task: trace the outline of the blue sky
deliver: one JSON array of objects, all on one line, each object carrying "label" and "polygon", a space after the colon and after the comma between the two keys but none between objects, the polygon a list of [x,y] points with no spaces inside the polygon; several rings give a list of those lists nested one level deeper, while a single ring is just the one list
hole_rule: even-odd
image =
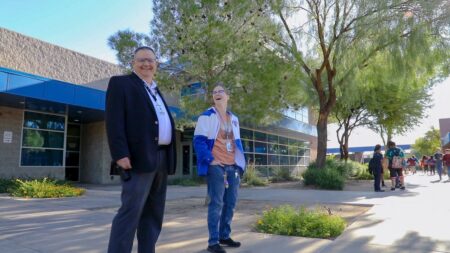
[{"label": "blue sky", "polygon": [[[114,63],[117,62],[114,53],[107,45],[107,38],[119,30],[129,29],[146,34],[150,31],[150,22],[152,15],[151,0],[0,0],[0,26],[4,28],[85,54]],[[437,84],[433,90],[431,100],[434,105],[427,113],[428,117],[417,123],[412,130],[403,136],[397,136],[393,139],[400,144],[409,144],[422,135],[432,126],[439,128],[438,118],[450,118],[450,78],[447,78],[444,82]],[[364,129],[358,129],[353,132],[350,142],[350,146],[370,146],[381,142],[380,138],[370,130]],[[338,147],[334,126],[330,125],[328,133],[329,142],[327,147]]]},{"label": "blue sky", "polygon": [[29,36],[35,38],[105,60],[116,63],[114,52],[107,45],[107,38],[119,30],[130,29],[137,32],[148,33],[152,16],[151,0],[0,0],[0,26]]}]

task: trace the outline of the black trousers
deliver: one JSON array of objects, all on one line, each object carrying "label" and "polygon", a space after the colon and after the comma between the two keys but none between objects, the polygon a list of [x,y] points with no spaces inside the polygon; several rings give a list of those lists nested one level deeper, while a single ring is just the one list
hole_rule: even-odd
[{"label": "black trousers", "polygon": [[138,249],[139,253],[155,253],[155,245],[161,231],[163,220],[167,186],[167,150],[163,149],[157,152],[158,160],[158,167],[154,172],[146,173],[137,173],[131,169],[131,179],[125,182],[122,181],[122,189],[121,200],[122,204],[113,220],[108,248],[108,253],[130,253],[132,250],[134,238],[137,231]]},{"label": "black trousers", "polygon": [[375,173],[373,174],[374,178],[374,190],[377,191],[381,190],[380,186],[381,178],[382,174],[380,173]]}]

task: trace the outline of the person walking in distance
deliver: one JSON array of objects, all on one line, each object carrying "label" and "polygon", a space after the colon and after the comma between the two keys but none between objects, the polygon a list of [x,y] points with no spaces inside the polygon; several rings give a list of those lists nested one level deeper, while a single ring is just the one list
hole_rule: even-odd
[{"label": "person walking in distance", "polygon": [[129,253],[132,249],[134,237],[137,231],[138,253],[154,253],[156,243],[162,227],[165,205],[167,182],[167,176],[175,173],[176,161],[175,124],[165,101],[154,80],[157,69],[157,60],[154,50],[149,47],[139,47],[134,52],[132,64],[133,71],[130,75],[115,76],[110,79],[106,95],[106,111],[105,120],[108,140],[112,159],[121,172],[122,191],[121,196],[121,206],[113,220],[111,230],[108,248],[108,253]]}]

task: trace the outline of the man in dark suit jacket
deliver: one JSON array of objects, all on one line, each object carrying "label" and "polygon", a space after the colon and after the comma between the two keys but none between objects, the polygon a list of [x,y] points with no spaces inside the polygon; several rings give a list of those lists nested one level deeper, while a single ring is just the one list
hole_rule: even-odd
[{"label": "man in dark suit jacket", "polygon": [[137,230],[138,252],[143,253],[155,252],[155,245],[162,227],[165,203],[167,183],[167,176],[175,173],[176,161],[175,125],[167,106],[153,79],[155,73],[157,69],[157,63],[154,50],[148,47],[140,47],[135,50],[132,64],[133,68],[133,73],[129,75],[115,76],[110,79],[106,96],[106,128],[111,155],[116,164],[121,170],[122,193],[121,198],[122,204],[112,223],[108,253],[126,253],[131,252],[134,238]]}]

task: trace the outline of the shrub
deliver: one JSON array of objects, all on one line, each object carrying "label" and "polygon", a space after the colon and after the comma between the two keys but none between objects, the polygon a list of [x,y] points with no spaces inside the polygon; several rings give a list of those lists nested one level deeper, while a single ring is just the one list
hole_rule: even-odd
[{"label": "shrub", "polygon": [[338,190],[342,190],[344,186],[345,179],[341,172],[334,168],[327,167],[322,169],[318,169],[313,167],[309,167],[303,174],[304,184],[307,185],[312,185],[317,186],[322,189]]},{"label": "shrub", "polygon": [[267,211],[264,211],[262,217],[257,222],[255,226],[256,230],[260,232],[273,234],[293,236],[297,236],[317,238],[333,238],[338,236],[342,233],[346,226],[346,223],[344,219],[338,216],[332,215],[319,210],[308,210],[302,206],[299,210],[295,210],[292,206],[284,205],[277,208],[273,208]]},{"label": "shrub", "polygon": [[15,180],[11,179],[4,179],[0,178],[0,193],[8,193],[14,190],[18,185],[18,184]]},{"label": "shrub", "polygon": [[253,164],[249,164],[251,165],[248,165],[246,170],[243,176],[242,181],[244,183],[250,186],[263,186],[267,185],[267,181],[264,180],[258,176],[255,166]]},{"label": "shrub", "polygon": [[177,178],[168,180],[168,184],[171,185],[189,186],[198,186],[204,183],[204,179],[199,177],[200,178]]},{"label": "shrub", "polygon": [[273,174],[270,180],[272,182],[281,182],[292,181],[296,180],[291,174],[291,173],[290,169],[286,167],[287,168],[277,168],[273,169]]},{"label": "shrub", "polygon": [[52,198],[67,197],[80,196],[84,194],[85,190],[81,188],[74,187],[67,182],[44,178],[45,179],[25,180],[16,179],[17,187],[13,188],[10,192],[12,196],[20,197],[33,198]]}]

